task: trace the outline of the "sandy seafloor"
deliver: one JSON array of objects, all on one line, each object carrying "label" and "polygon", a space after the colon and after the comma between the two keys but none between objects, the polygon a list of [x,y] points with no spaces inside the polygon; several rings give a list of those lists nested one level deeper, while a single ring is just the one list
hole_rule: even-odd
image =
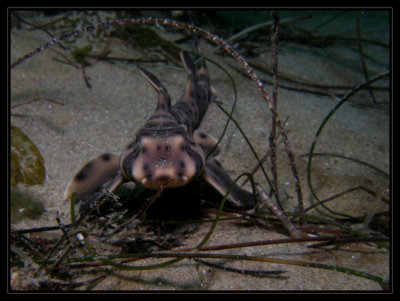
[{"label": "sandy seafloor", "polygon": [[[11,230],[54,225],[57,210],[63,222],[69,223],[69,204],[63,202],[63,194],[66,186],[77,170],[90,159],[104,152],[120,153],[156,107],[156,93],[139,73],[135,65],[109,63],[92,59],[85,71],[92,87],[88,89],[79,70],[69,65],[60,63],[53,58],[64,59],[59,53],[69,54],[58,47],[53,47],[34,56],[12,70],[10,86],[11,105],[35,98],[48,98],[63,102],[63,106],[42,100],[12,109],[11,123],[21,128],[38,147],[45,161],[46,179],[43,185],[20,189],[32,191],[43,201],[45,212],[35,220],[27,218],[11,225]],[[162,269],[146,271],[119,272],[102,280],[93,288],[97,290],[339,290],[381,290],[380,285],[364,278],[321,269],[265,264],[258,262],[232,262],[230,266],[252,270],[285,269],[288,279],[270,279],[228,272],[201,265],[189,260]],[[374,92],[378,102],[385,104],[382,109],[346,104],[340,108],[326,126],[317,144],[316,152],[341,154],[370,164],[389,174],[390,121],[388,108],[389,90]],[[338,44],[319,49],[281,41],[279,53],[279,70],[294,77],[322,84],[357,86],[365,81],[357,49]],[[338,101],[333,97],[280,88],[278,110],[282,120],[288,119],[286,127],[292,149],[295,153],[306,207],[311,203],[306,180],[306,159],[300,156],[307,153],[320,123]],[[269,254],[276,257],[302,260],[348,267],[390,279],[390,253],[373,245],[359,244],[328,251],[308,249],[306,243],[227,250],[223,252],[251,255]],[[313,160],[312,179],[317,192],[321,199],[355,186],[363,186],[388,197],[389,178],[368,167],[348,160],[316,155]],[[214,57],[233,75],[238,93],[238,103],[234,115],[261,157],[268,148],[268,138],[271,122],[271,114],[253,83],[228,66],[241,67],[230,58]],[[389,20],[386,14],[347,12],[320,29],[320,33],[355,37],[355,18],[359,17],[363,36],[389,45]],[[223,141],[218,159],[233,178],[243,172],[252,170],[256,162],[239,131],[231,124]],[[255,226],[241,227],[231,222],[220,222],[208,245],[272,239],[285,236]],[[373,211],[385,211],[390,207],[364,192],[357,191],[328,204],[333,209],[358,216]],[[11,62],[50,40],[49,36],[40,30],[28,31],[24,27],[11,29]],[[182,95],[186,79],[184,68],[160,63],[142,65],[158,76],[174,100]],[[377,61],[367,60],[368,73],[373,76],[389,68],[389,48],[364,44],[364,51]],[[287,158],[280,142],[279,153],[279,178],[281,190],[291,196],[285,205],[293,209],[296,198]],[[230,109],[233,97],[232,87],[224,73],[209,63],[212,83],[220,100]],[[217,138],[221,133],[226,117],[212,103],[200,127]],[[204,224],[184,242],[185,246],[195,246],[208,230],[209,224]],[[132,49],[114,41],[110,46],[111,53],[133,57],[137,54]],[[311,27],[329,18],[329,13],[319,12],[307,24]],[[372,101],[367,91],[362,91],[353,99],[359,103],[368,104]],[[267,51],[252,60],[269,65],[271,52]],[[12,269],[13,280],[24,278],[23,269]],[[265,180],[258,172],[256,178],[265,188]],[[388,87],[387,78],[377,84]],[[84,35],[80,40],[83,45],[89,43]],[[265,84],[267,91],[271,93],[271,85]],[[202,44],[203,49],[210,46]]]}]

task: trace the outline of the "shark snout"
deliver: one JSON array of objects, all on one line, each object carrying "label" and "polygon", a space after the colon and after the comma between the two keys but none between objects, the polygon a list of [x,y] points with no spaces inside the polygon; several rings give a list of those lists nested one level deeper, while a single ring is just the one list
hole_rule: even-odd
[{"label": "shark snout", "polygon": [[171,188],[183,186],[199,175],[203,168],[204,164],[204,157],[203,152],[200,147],[193,143],[191,146],[184,136],[177,133],[168,135],[165,134],[155,137],[147,135],[139,138],[138,143],[138,150],[136,155],[122,157],[121,161],[124,175],[127,179],[131,179],[147,188],[156,189],[163,187],[166,188]]},{"label": "shark snout", "polygon": [[168,188],[178,187],[186,185],[188,181],[188,177],[184,175],[184,173],[178,170],[173,165],[168,167],[161,165],[152,169],[151,173],[148,173],[140,182],[144,187],[156,189],[161,187]]}]

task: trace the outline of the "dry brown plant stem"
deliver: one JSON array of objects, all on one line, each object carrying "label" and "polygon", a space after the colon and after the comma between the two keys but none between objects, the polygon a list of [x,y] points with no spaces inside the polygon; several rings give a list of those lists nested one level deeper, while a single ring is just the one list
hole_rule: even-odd
[{"label": "dry brown plant stem", "polygon": [[[272,11],[272,15],[274,19],[274,26],[273,33],[271,37],[271,52],[272,60],[273,82],[272,101],[275,108],[277,109],[278,85],[278,47],[279,25],[279,17],[276,11]],[[271,164],[271,171],[273,175],[273,183],[277,202],[281,207],[279,195],[278,178],[277,170],[276,153],[276,143],[277,139],[276,126],[276,120],[274,115],[272,121],[272,126],[270,135],[269,140],[269,144],[271,152],[270,156]]]}]

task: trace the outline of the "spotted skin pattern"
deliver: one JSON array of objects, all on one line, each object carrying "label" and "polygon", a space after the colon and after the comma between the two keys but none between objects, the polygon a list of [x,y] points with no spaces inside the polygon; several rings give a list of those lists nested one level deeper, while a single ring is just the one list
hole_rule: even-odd
[{"label": "spotted skin pattern", "polygon": [[[68,200],[74,193],[77,199],[85,200],[93,194],[104,189],[113,191],[124,182],[131,181],[150,189],[169,188],[175,188],[183,186],[192,181],[200,180],[204,181],[216,190],[219,194],[224,195],[233,183],[228,174],[214,157],[219,153],[219,147],[215,148],[216,140],[203,132],[196,130],[213,96],[213,91],[210,85],[210,80],[206,66],[203,60],[196,66],[187,53],[181,51],[181,58],[188,75],[188,78],[184,94],[181,99],[172,106],[169,94],[156,76],[143,68],[139,68],[140,72],[156,91],[158,96],[157,106],[155,111],[142,128],[137,131],[135,139],[129,144],[120,156],[109,153],[102,154],[90,161],[81,168],[69,184],[65,192],[64,198]],[[227,200],[233,206],[240,209],[248,209],[254,207],[253,195],[235,185],[234,186]]]}]

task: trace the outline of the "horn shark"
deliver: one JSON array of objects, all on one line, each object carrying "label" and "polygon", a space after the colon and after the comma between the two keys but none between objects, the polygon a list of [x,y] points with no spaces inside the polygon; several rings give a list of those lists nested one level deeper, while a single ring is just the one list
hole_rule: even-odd
[{"label": "horn shark", "polygon": [[246,210],[255,207],[253,194],[235,185],[228,174],[214,157],[219,153],[216,140],[202,131],[196,130],[214,95],[205,61],[201,60],[197,66],[186,52],[180,52],[181,58],[188,75],[188,79],[183,97],[172,106],[169,94],[157,77],[145,69],[138,68],[142,75],[153,87],[157,93],[158,97],[156,110],[143,126],[136,133],[136,137],[126,148],[120,156],[112,153],[105,153],[93,159],[84,165],[76,174],[68,185],[63,198],[68,200],[74,193],[77,200],[87,200],[94,194],[105,189],[111,192],[125,182],[132,181],[149,189],[159,189],[178,188],[184,186],[193,181],[203,181],[211,187],[223,197],[233,185],[226,202],[235,208]]}]

